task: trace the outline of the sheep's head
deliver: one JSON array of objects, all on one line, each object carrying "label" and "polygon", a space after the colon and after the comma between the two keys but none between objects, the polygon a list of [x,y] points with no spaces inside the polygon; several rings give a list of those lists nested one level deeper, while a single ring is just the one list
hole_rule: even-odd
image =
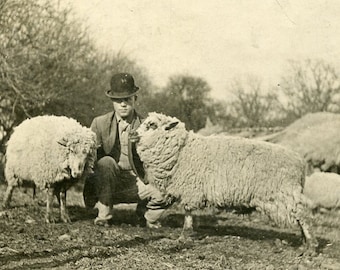
[{"label": "sheep's head", "polygon": [[181,148],[185,143],[188,133],[185,128],[185,125],[176,118],[157,113],[149,113],[149,115],[136,131],[139,139],[136,144],[137,152],[142,160],[148,175],[150,183],[155,183],[160,188],[166,186],[167,181],[171,175],[174,168],[177,162],[178,156]]},{"label": "sheep's head", "polygon": [[58,141],[59,144],[66,148],[67,154],[67,168],[70,172],[70,175],[74,178],[78,178],[82,176],[87,166],[90,171],[92,169],[95,161],[96,145],[96,136],[90,129],[83,127],[80,132],[69,134]]},{"label": "sheep's head", "polygon": [[[136,131],[137,132],[133,135],[134,141],[136,141],[138,147],[146,148],[150,148],[159,145],[160,147],[159,143],[167,141],[171,136],[175,139],[180,136],[184,130],[186,134],[184,123],[180,122],[177,118],[173,117],[167,116],[163,114],[152,112],[154,113],[149,113],[148,117],[145,120]],[[167,147],[169,146],[162,144]]]},{"label": "sheep's head", "polygon": [[177,129],[182,128],[184,128],[184,124],[180,122],[177,118],[168,116],[158,113],[152,112],[154,113],[149,113],[148,117],[145,120],[141,125],[136,131],[131,131],[129,135],[130,141],[138,143],[142,137],[143,139],[148,138],[150,139],[153,135],[154,135],[158,137],[161,135],[169,132],[177,127]]},{"label": "sheep's head", "polygon": [[137,130],[138,135],[142,136],[144,133],[151,132],[155,130],[161,131],[159,130],[167,131],[171,130],[178,126],[178,128],[184,128],[184,123],[181,122],[175,117],[168,116],[160,113],[152,112],[148,114],[148,116],[143,122]]}]

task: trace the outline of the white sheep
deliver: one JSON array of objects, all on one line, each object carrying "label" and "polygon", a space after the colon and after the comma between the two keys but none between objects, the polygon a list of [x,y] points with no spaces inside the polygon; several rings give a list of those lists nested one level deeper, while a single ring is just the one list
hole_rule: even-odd
[{"label": "white sheep", "polygon": [[62,116],[44,115],[46,116],[38,116],[24,121],[16,127],[7,144],[6,155],[5,174],[5,178],[8,184],[5,194],[3,204],[4,209],[8,207],[11,199],[14,187],[27,181],[32,182],[39,188],[46,189],[47,194],[46,213],[46,222],[54,222],[52,215],[52,205],[55,194],[60,205],[60,217],[63,222],[70,222],[66,207],[66,192],[68,188],[91,172],[96,158],[96,138],[95,133],[88,128],[83,126],[75,120]]},{"label": "white sheep", "polygon": [[327,172],[336,172],[340,173],[340,138],[339,134],[340,130],[340,114],[338,114],[327,112],[319,112],[315,113],[309,113],[294,122],[280,132],[266,136],[257,138],[260,140],[264,140],[273,143],[280,144],[297,152],[305,159],[308,165],[307,174],[311,174],[314,170],[319,170]]},{"label": "white sheep", "polygon": [[311,207],[314,209],[320,208],[331,209],[336,209],[340,207],[340,175],[335,173],[316,172],[306,178],[304,189],[304,194],[309,198],[312,203]]},{"label": "white sheep", "polygon": [[283,226],[299,225],[306,243],[307,248],[315,249],[318,241],[310,234],[306,220],[308,216],[306,209],[307,200],[302,193],[305,163],[298,154],[281,146],[265,142],[237,137],[217,136],[211,136],[205,137],[186,130],[184,124],[175,118],[156,113],[150,113],[149,115],[138,129],[135,138],[137,142],[137,151],[144,164],[149,182],[166,194],[178,200],[187,210],[183,230],[192,229],[192,219],[191,210],[207,206],[245,208],[252,208],[266,215],[278,225]]}]

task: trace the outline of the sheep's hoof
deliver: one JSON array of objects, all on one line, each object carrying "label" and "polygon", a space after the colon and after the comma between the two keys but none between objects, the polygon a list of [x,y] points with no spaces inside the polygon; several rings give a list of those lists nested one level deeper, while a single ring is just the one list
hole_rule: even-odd
[{"label": "sheep's hoof", "polygon": [[302,251],[299,256],[308,257],[314,257],[318,255],[317,249],[317,245],[313,244],[308,244],[304,245],[301,249],[302,249]]},{"label": "sheep's hoof", "polygon": [[57,222],[57,220],[53,217],[49,215],[45,217],[45,222],[49,224],[53,223],[51,224],[53,224]]},{"label": "sheep's hoof", "polygon": [[10,208],[10,204],[7,202],[6,202],[1,205],[0,206],[0,210],[5,210]]},{"label": "sheep's hoof", "polygon": [[193,241],[192,237],[188,236],[185,236],[181,235],[177,240],[177,242],[182,244],[190,242],[194,242]]},{"label": "sheep's hoof", "polygon": [[192,230],[193,229],[189,229],[187,230],[183,230],[180,236],[177,240],[178,242],[183,243],[188,242],[192,242],[195,236],[197,236],[197,233]]},{"label": "sheep's hoof", "polygon": [[67,223],[72,223],[70,217],[68,215],[64,214],[65,215],[61,215],[61,217],[60,217],[62,222]]},{"label": "sheep's hoof", "polygon": [[4,217],[8,217],[8,214],[6,210],[4,209],[0,209],[0,218]]},{"label": "sheep's hoof", "polygon": [[311,248],[306,248],[304,249],[303,249],[302,253],[299,254],[299,257],[316,257],[318,254],[316,250]]}]

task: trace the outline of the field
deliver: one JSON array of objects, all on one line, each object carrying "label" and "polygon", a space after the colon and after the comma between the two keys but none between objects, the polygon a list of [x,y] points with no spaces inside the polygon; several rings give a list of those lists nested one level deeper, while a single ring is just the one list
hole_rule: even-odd
[{"label": "field", "polygon": [[[96,213],[84,210],[81,193],[73,189],[68,192],[68,203],[72,224],[65,224],[58,222],[54,224],[44,224],[44,192],[38,191],[37,198],[32,200],[32,190],[16,189],[13,196],[12,207],[8,210],[0,211],[0,269],[157,269],[265,269],[269,270],[280,269],[340,269],[340,214],[336,211],[319,213],[314,216],[313,229],[320,243],[319,252],[315,257],[302,256],[300,233],[298,229],[281,229],[273,227],[267,219],[257,214],[245,215],[209,210],[197,212],[195,216],[195,232],[187,242],[176,241],[180,234],[183,221],[183,212],[175,206],[168,209],[162,223],[163,227],[157,230],[151,230],[137,225],[137,220],[134,213],[135,205],[118,205],[114,210],[114,223],[109,227],[99,227],[92,225]],[[1,199],[6,186],[1,183],[0,188]],[[53,210],[58,213],[57,204]]]}]

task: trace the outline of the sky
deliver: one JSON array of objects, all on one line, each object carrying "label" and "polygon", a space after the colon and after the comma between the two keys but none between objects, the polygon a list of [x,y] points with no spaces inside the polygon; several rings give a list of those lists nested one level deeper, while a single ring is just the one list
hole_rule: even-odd
[{"label": "sky", "polygon": [[274,86],[280,83],[281,76],[287,72],[287,59],[300,60],[311,58],[322,59],[337,67],[340,59],[340,1],[334,0],[143,0],[59,0],[61,5],[69,4],[73,7],[77,18],[89,26],[89,34],[95,41],[100,50],[116,52],[120,51],[138,64],[146,69],[152,82],[160,87],[166,84],[170,75],[185,74],[203,78],[212,89],[211,96],[223,100],[228,97],[228,86],[233,79],[251,75],[260,78],[265,86]]}]

